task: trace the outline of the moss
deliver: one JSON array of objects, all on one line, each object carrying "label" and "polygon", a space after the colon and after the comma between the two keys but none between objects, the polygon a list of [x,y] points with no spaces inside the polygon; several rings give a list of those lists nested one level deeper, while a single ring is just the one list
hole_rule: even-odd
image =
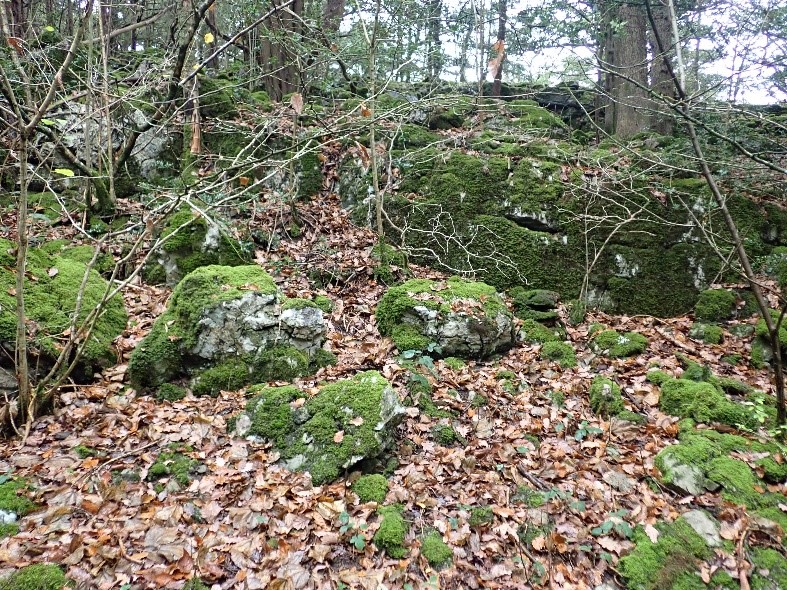
[{"label": "moss", "polygon": [[721,358],[721,362],[728,365],[735,366],[739,364],[742,360],[743,356],[737,353],[735,354],[726,355]]},{"label": "moss", "polygon": [[568,313],[569,325],[576,326],[583,322],[587,313],[587,305],[582,301],[578,299],[567,301],[566,305]]},{"label": "moss", "polygon": [[328,297],[323,295],[318,295],[313,300],[316,306],[320,309],[326,314],[331,313],[334,305],[332,300]]},{"label": "moss", "polygon": [[644,352],[648,344],[647,339],[641,334],[634,332],[628,332],[622,335],[614,330],[605,330],[594,335],[590,344],[594,351],[615,358],[634,356]]},{"label": "moss", "polygon": [[95,456],[99,453],[96,450],[91,448],[84,445],[78,445],[71,450],[76,453],[79,458],[84,459]]},{"label": "moss", "polygon": [[261,381],[290,381],[310,373],[310,360],[304,353],[293,347],[285,347],[279,346],[263,351],[255,360],[254,379]]},{"label": "moss", "polygon": [[[188,208],[182,208],[169,216],[162,230],[161,237],[166,240],[162,247],[163,251],[169,255],[177,267],[177,278],[185,276],[198,268],[211,265],[234,266],[249,265],[253,260],[250,245],[230,237],[224,232],[209,240],[209,225],[204,217]],[[143,278],[149,282],[160,281],[164,274],[160,265],[156,262],[147,264],[143,270]],[[210,247],[205,246],[210,241]]]},{"label": "moss", "polygon": [[432,397],[431,386],[424,388],[416,388],[417,401],[417,405],[424,415],[434,418],[448,418],[452,417],[452,413],[437,406]]},{"label": "moss", "polygon": [[449,546],[444,542],[441,535],[437,532],[432,532],[423,537],[421,547],[421,554],[432,567],[439,568],[446,566],[453,560],[453,552]]},{"label": "moss", "polygon": [[230,119],[234,118],[238,115],[237,104],[237,98],[233,91],[233,85],[222,79],[213,78],[203,75],[198,75],[199,99],[200,110],[204,116],[217,119]]},{"label": "moss", "polygon": [[695,323],[689,331],[689,337],[702,341],[707,344],[720,344],[723,339],[724,332],[722,328],[716,325],[711,324]]},{"label": "moss", "polygon": [[[31,326],[31,348],[42,354],[45,359],[52,361],[60,354],[59,340],[70,325],[86,270],[83,264],[68,257],[51,255],[42,249],[31,249],[28,254],[25,287],[26,318]],[[89,339],[85,344],[78,365],[80,374],[92,376],[95,370],[108,366],[117,361],[117,354],[112,346],[112,341],[126,329],[127,316],[122,300],[119,296],[115,296],[103,305],[103,313],[95,324]],[[12,349],[15,337],[16,310],[14,260],[7,260],[0,268],[0,343]],[[100,303],[108,286],[106,281],[94,270],[90,270],[84,290],[81,295],[81,306],[77,325],[89,315]],[[0,252],[8,252],[14,249],[13,243],[0,238]]]},{"label": "moss", "polygon": [[488,400],[484,395],[476,394],[471,401],[471,406],[474,408],[478,408],[486,406],[488,404]]},{"label": "moss", "polygon": [[543,506],[546,502],[546,500],[543,493],[526,486],[519,486],[516,493],[512,499],[515,502],[522,503],[531,508],[537,508]]},{"label": "moss", "polygon": [[325,349],[320,348],[315,352],[310,361],[310,366],[309,373],[325,367],[337,365],[338,360],[335,354]]},{"label": "moss", "polygon": [[708,465],[706,476],[709,480],[723,486],[722,497],[731,502],[753,508],[761,504],[760,496],[761,492],[754,488],[761,486],[760,481],[749,466],[742,461],[725,456],[714,458]]},{"label": "moss", "polygon": [[616,415],[625,410],[620,387],[610,379],[600,376],[596,376],[593,380],[589,393],[590,404],[593,411],[597,414],[605,416]]},{"label": "moss", "polygon": [[276,286],[272,278],[259,266],[208,266],[199,268],[187,275],[174,289],[167,311],[159,317],[148,335],[135,349],[130,359],[128,372],[132,386],[142,390],[155,388],[184,374],[184,352],[196,344],[196,329],[203,314],[225,301],[240,298],[245,293],[252,290],[265,294],[276,294]]},{"label": "moss", "polygon": [[422,148],[431,145],[438,144],[443,141],[443,137],[419,125],[409,124],[403,124],[393,131],[394,135],[393,142],[393,149],[405,149]]},{"label": "moss", "polygon": [[780,552],[770,548],[752,547],[751,554],[753,569],[751,584],[751,590],[774,590],[783,588],[787,588],[787,558]]},{"label": "moss", "polygon": [[634,539],[636,546],[631,553],[620,560],[620,571],[630,590],[655,590],[680,588],[681,583],[685,589],[686,580],[679,581],[681,577],[697,571],[699,561],[710,557],[713,553],[705,544],[702,538],[681,518],[671,524],[664,523],[657,525],[660,534],[656,543],[652,542],[640,527],[635,530]]},{"label": "moss", "polygon": [[482,506],[478,507],[471,508],[470,517],[468,523],[471,527],[480,527],[488,525],[492,523],[494,519],[494,514],[491,506]]},{"label": "moss", "polygon": [[577,367],[576,353],[570,344],[563,342],[552,341],[544,343],[540,351],[540,357],[555,361],[563,368]]},{"label": "moss", "polygon": [[710,289],[701,292],[694,308],[695,318],[700,321],[705,322],[718,322],[730,319],[733,315],[735,310],[736,300],[734,293],[724,289]]},{"label": "moss", "polygon": [[713,375],[709,366],[705,364],[700,364],[692,361],[684,362],[685,366],[682,376],[683,379],[700,382],[711,382]]},{"label": "moss", "polygon": [[647,422],[647,417],[641,414],[627,410],[619,411],[616,416],[618,420],[623,420],[637,424],[643,424]]},{"label": "moss", "polygon": [[[385,440],[379,437],[376,429],[383,404],[390,404],[393,393],[387,381],[377,372],[369,371],[325,386],[298,409],[298,420],[289,402],[305,396],[295,387],[268,388],[264,387],[253,388],[251,392],[258,393],[247,405],[246,412],[253,422],[249,433],[271,439],[286,462],[294,469],[310,472],[314,485],[321,485],[336,479],[345,469],[356,462],[358,457],[373,458],[383,452]],[[338,432],[344,433],[338,443],[335,437]]]},{"label": "moss", "polygon": [[551,328],[547,327],[533,319],[527,319],[523,322],[520,334],[523,340],[532,343],[544,344],[548,342],[553,342],[562,341],[566,334],[559,328]]},{"label": "moss", "polygon": [[288,298],[283,301],[282,306],[282,310],[293,309],[301,309],[309,307],[312,308],[318,308],[318,305],[314,302],[310,300],[301,298]]},{"label": "moss", "polygon": [[743,426],[747,428],[755,429],[759,427],[757,419],[747,407],[730,401],[719,389],[710,383],[693,381],[685,379],[674,379],[665,381],[661,387],[660,408],[665,413],[681,417],[687,417],[699,422],[717,422],[734,426]]},{"label": "moss", "polygon": [[192,578],[187,581],[182,590],[210,590],[210,587],[205,584],[200,578]]},{"label": "moss", "polygon": [[378,513],[382,518],[380,525],[373,538],[375,545],[380,549],[386,552],[388,556],[397,559],[403,558],[407,553],[404,543],[405,537],[409,528],[402,515],[402,509],[398,506],[386,506],[379,509]]},{"label": "moss", "polygon": [[171,451],[162,451],[148,471],[148,479],[152,480],[167,477],[171,477],[182,487],[187,486],[191,480],[194,469],[199,465],[198,461],[193,460],[176,449],[179,448],[176,444]]},{"label": "moss", "polygon": [[297,191],[297,198],[304,199],[316,195],[321,191],[323,182],[322,167],[318,153],[314,152],[308,152],[298,158],[297,163],[297,176],[298,180]]},{"label": "moss", "polygon": [[422,351],[427,349],[432,342],[430,339],[422,335],[415,326],[408,324],[401,324],[393,327],[391,331],[390,335],[397,349],[401,352],[412,350],[417,350]]},{"label": "moss", "polygon": [[243,387],[251,382],[251,373],[246,363],[240,359],[229,359],[217,365],[200,372],[196,377],[192,386],[192,391],[195,396],[216,396],[222,391],[234,391]]},{"label": "moss", "polygon": [[449,357],[442,359],[445,366],[454,371],[458,371],[465,367],[465,362],[461,359],[454,357]]},{"label": "moss", "polygon": [[494,322],[500,313],[511,317],[495,288],[484,283],[469,281],[453,276],[446,281],[434,281],[426,279],[412,279],[400,285],[388,289],[378,305],[376,312],[376,321],[381,334],[391,337],[399,350],[424,350],[430,342],[415,327],[402,322],[405,316],[418,306],[423,306],[445,314],[451,311],[453,303],[465,300],[482,302],[485,316],[478,316],[480,320]]},{"label": "moss", "polygon": [[353,485],[352,489],[359,497],[361,503],[371,502],[375,502],[379,504],[383,503],[388,491],[388,482],[385,476],[378,474],[362,475]]},{"label": "moss", "polygon": [[16,571],[9,576],[0,580],[0,590],[60,590],[66,586],[73,586],[73,584],[65,575],[61,568],[53,564],[34,564],[22,568]]},{"label": "moss", "polygon": [[29,486],[24,480],[2,476],[0,479],[0,494],[0,510],[11,512],[19,516],[24,516],[36,508],[35,504],[22,494],[28,490]]},{"label": "moss", "polygon": [[6,537],[15,536],[19,531],[19,525],[16,523],[9,523],[5,524],[0,524],[0,540]]},{"label": "moss", "polygon": [[651,383],[658,385],[660,385],[669,380],[674,378],[673,376],[666,372],[661,370],[650,370],[646,375],[646,380]]},{"label": "moss", "polygon": [[450,446],[461,439],[460,435],[449,425],[439,425],[432,429],[432,433],[433,439],[439,444],[443,446]]},{"label": "moss", "polygon": [[156,393],[156,399],[159,401],[168,401],[172,402],[181,400],[186,397],[187,392],[185,388],[171,383],[163,383],[158,389]]}]

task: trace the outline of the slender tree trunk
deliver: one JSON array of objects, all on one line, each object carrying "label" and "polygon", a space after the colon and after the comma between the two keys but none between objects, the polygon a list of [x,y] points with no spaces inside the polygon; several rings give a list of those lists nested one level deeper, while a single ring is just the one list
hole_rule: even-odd
[{"label": "slender tree trunk", "polygon": [[268,30],[262,42],[258,60],[263,72],[266,90],[271,98],[276,101],[280,101],[284,95],[297,91],[300,85],[300,73],[297,63],[297,49],[295,45],[302,32],[302,26],[300,20],[289,14],[290,11],[297,15],[303,15],[304,0],[295,0],[289,7],[275,12],[263,25]]},{"label": "slender tree trunk", "polygon": [[429,0],[427,32],[428,38],[428,75],[431,80],[438,80],[441,74],[443,62],[442,55],[442,46],[440,37],[442,26],[442,0]]}]

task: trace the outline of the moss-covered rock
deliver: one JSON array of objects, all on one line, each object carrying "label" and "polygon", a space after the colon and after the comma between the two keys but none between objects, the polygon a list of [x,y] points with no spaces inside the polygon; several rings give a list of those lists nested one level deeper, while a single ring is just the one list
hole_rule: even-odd
[{"label": "moss-covered rock", "polygon": [[[25,287],[25,312],[31,349],[41,357],[35,364],[47,367],[60,353],[60,341],[70,329],[73,315],[80,305],[77,326],[95,309],[101,305],[103,310],[93,327],[89,339],[85,342],[78,363],[77,378],[92,376],[94,370],[111,365],[118,359],[111,342],[126,329],[127,316],[121,297],[117,296],[101,304],[108,287],[107,282],[94,270],[87,271],[87,280],[80,297],[80,291],[87,269],[85,265],[62,251],[57,255],[50,254],[43,248],[33,248],[28,251]],[[5,349],[6,358],[13,358],[16,339],[16,287],[14,247],[12,242],[0,238],[0,347]]]},{"label": "moss-covered rock", "polygon": [[577,366],[576,354],[573,347],[568,343],[555,341],[551,341],[543,344],[539,353],[542,358],[557,362],[563,368],[569,368]]},{"label": "moss-covered rock", "polygon": [[388,482],[385,476],[378,474],[362,475],[353,485],[352,489],[358,496],[361,502],[375,502],[379,504],[383,503],[388,491]]},{"label": "moss-covered rock", "polygon": [[536,344],[544,344],[548,342],[559,342],[564,340],[566,336],[565,330],[558,326],[548,327],[533,319],[526,319],[522,324],[519,333],[519,338],[526,342]]},{"label": "moss-covered rock", "polygon": [[754,429],[759,428],[759,421],[750,408],[727,398],[721,388],[711,383],[704,381],[695,381],[688,379],[671,379],[663,382],[661,386],[660,407],[663,412],[684,418],[691,418],[697,422],[711,423],[715,422]]},{"label": "moss-covered rock", "polygon": [[175,288],[167,310],[156,322],[148,335],[136,348],[129,362],[129,377],[134,387],[144,390],[157,387],[178,377],[196,375],[193,390],[196,395],[216,394],[222,389],[235,389],[254,382],[282,380],[287,381],[317,369],[312,361],[327,362],[323,355],[317,355],[325,338],[325,328],[322,311],[309,301],[307,305],[291,304],[282,310],[281,299],[272,278],[258,266],[208,266],[199,268],[185,277]]},{"label": "moss-covered rock", "polygon": [[407,523],[402,515],[402,507],[397,505],[381,507],[378,512],[382,519],[380,525],[373,538],[375,545],[380,549],[385,551],[387,555],[395,559],[402,559],[407,553],[404,543],[405,537],[409,528]]},{"label": "moss-covered rock", "polygon": [[508,291],[513,300],[515,315],[523,320],[530,319],[550,325],[554,324],[558,318],[556,308],[559,301],[559,294],[553,291],[543,289],[527,290],[522,287],[516,287]]},{"label": "moss-covered rock", "polygon": [[236,266],[251,264],[253,256],[251,244],[233,238],[216,223],[189,209],[180,209],[168,218],[162,230],[161,237],[166,240],[159,251],[155,255],[155,261],[147,264],[143,270],[143,277],[150,283],[164,282],[173,287],[186,275],[199,267],[211,265]]},{"label": "moss-covered rock", "polygon": [[315,486],[334,480],[345,470],[362,460],[378,457],[393,444],[393,431],[404,412],[397,395],[384,378],[373,370],[325,386],[299,408],[292,407],[291,402],[306,396],[294,387],[260,387],[251,389],[256,394],[248,403],[245,411],[246,425],[242,427],[240,418],[236,424],[236,432],[258,436],[271,440],[279,450],[284,463],[290,470],[309,471]]},{"label": "moss-covered rock", "polygon": [[60,590],[68,585],[70,587],[74,585],[65,575],[61,568],[53,564],[34,564],[22,568],[16,571],[7,577],[0,579],[0,590]]},{"label": "moss-covered rock", "polygon": [[725,289],[710,289],[701,292],[694,308],[695,318],[702,322],[721,322],[732,318],[735,312],[736,300],[735,294]]},{"label": "moss-covered rock", "polygon": [[[653,543],[642,529],[636,528],[634,538],[637,547],[629,554],[620,560],[620,571],[630,590],[687,590],[694,587],[705,588],[698,576],[700,562],[712,556],[712,551],[684,519],[679,519],[673,523],[662,523],[656,526],[660,532],[657,542]],[[692,586],[690,580],[694,578],[702,585]]]},{"label": "moss-covered rock", "polygon": [[391,336],[400,351],[416,349],[425,351],[431,343],[433,351],[442,355],[464,357],[483,357],[508,349],[513,343],[513,327],[512,316],[494,288],[486,284],[453,277],[445,281],[435,281],[424,279],[413,279],[388,290],[379,303],[376,312],[377,325],[382,335]]},{"label": "moss-covered rock", "polygon": [[689,336],[694,339],[702,341],[707,344],[719,344],[722,342],[724,333],[723,329],[719,326],[713,324],[695,323],[691,328],[689,332]]},{"label": "moss-covered rock", "polygon": [[443,540],[441,535],[438,532],[434,531],[425,535],[421,541],[421,554],[432,567],[439,568],[444,567],[450,563],[453,559],[453,551]]},{"label": "moss-covered rock", "polygon": [[589,395],[590,404],[593,411],[597,414],[605,416],[616,415],[625,410],[620,388],[615,382],[608,378],[599,375],[594,378],[590,388]]},{"label": "moss-covered rock", "polygon": [[28,483],[21,479],[2,476],[0,479],[0,511],[10,515],[14,515],[15,518],[21,517],[33,511],[36,507],[34,503],[24,494],[29,488]]},{"label": "moss-covered rock", "polygon": [[647,339],[642,335],[636,332],[629,332],[621,334],[614,330],[605,330],[595,334],[590,342],[591,348],[597,353],[616,358],[634,356],[644,352],[648,344]]}]

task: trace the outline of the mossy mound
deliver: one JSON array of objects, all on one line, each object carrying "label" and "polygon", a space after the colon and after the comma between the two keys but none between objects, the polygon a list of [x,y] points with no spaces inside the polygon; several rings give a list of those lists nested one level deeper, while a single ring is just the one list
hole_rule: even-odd
[{"label": "mossy mound", "polygon": [[294,387],[273,387],[261,386],[251,389],[254,396],[248,403],[245,412],[249,422],[243,429],[239,418],[235,429],[241,434],[255,435],[271,440],[280,452],[285,465],[292,470],[310,472],[314,485],[320,485],[334,480],[347,469],[363,459],[376,458],[393,444],[393,431],[404,411],[395,392],[381,375],[373,370],[322,387],[318,394],[310,398],[299,408],[294,408],[290,402],[307,396]]},{"label": "mossy mound", "polygon": [[381,507],[378,512],[382,519],[380,525],[373,538],[373,540],[378,549],[384,550],[389,557],[396,559],[400,559],[406,556],[407,551],[403,544],[409,527],[402,515],[402,507],[397,505]]},{"label": "mossy mound", "polygon": [[728,320],[734,316],[736,304],[736,297],[734,293],[725,289],[710,289],[701,292],[694,308],[695,318],[702,322],[719,322]]},{"label": "mossy mound", "polygon": [[[752,343],[751,352],[751,359],[754,366],[760,368],[772,361],[774,355],[766,322],[761,317],[758,321],[755,327],[755,338]],[[787,350],[787,323],[783,320],[779,323],[781,312],[780,310],[771,309],[770,313],[774,323],[779,325],[778,338],[783,352]]]},{"label": "mossy mound", "polygon": [[615,382],[608,378],[599,375],[594,378],[589,391],[589,398],[591,407],[594,413],[604,416],[610,416],[617,415],[624,411],[625,409],[620,387]]},{"label": "mossy mound", "polygon": [[149,468],[147,476],[149,480],[158,480],[166,477],[170,477],[182,487],[187,486],[193,477],[195,470],[199,465],[199,462],[189,457],[183,453],[191,449],[177,445],[171,445],[170,450],[161,452],[154,463]]},{"label": "mossy mound", "polygon": [[661,385],[660,408],[665,413],[706,423],[718,422],[732,426],[756,429],[760,426],[759,420],[749,407],[728,399],[720,382],[712,382],[682,378],[664,380]]},{"label": "mossy mound", "polygon": [[453,551],[443,540],[441,535],[434,530],[423,537],[421,543],[421,554],[432,567],[439,568],[447,566],[453,559]]},{"label": "mossy mound", "polygon": [[374,502],[380,504],[384,501],[388,491],[388,482],[385,476],[378,474],[362,475],[353,485],[352,489],[359,497],[361,503]]},{"label": "mossy mound", "polygon": [[61,568],[53,564],[35,564],[21,568],[7,577],[0,579],[0,590],[60,590],[66,586],[70,587],[74,585],[65,575]]},{"label": "mossy mound", "polygon": [[29,489],[28,483],[22,479],[12,478],[5,476],[0,476],[0,510],[6,513],[10,513],[18,517],[24,516],[32,511],[36,508],[35,504],[24,495],[24,492]]},{"label": "mossy mound", "polygon": [[181,400],[186,397],[187,393],[186,389],[180,386],[170,383],[163,383],[158,389],[156,393],[156,399],[160,401],[168,401],[172,402]]},{"label": "mossy mound", "polygon": [[519,338],[524,341],[535,344],[544,344],[548,342],[559,342],[564,340],[566,336],[565,330],[558,326],[548,327],[533,319],[526,319],[522,324],[519,334]]},{"label": "mossy mound", "polygon": [[524,320],[530,319],[550,325],[554,324],[558,319],[556,308],[559,301],[559,295],[557,292],[541,289],[527,290],[522,287],[515,287],[508,292],[513,301],[515,315]]},{"label": "mossy mound", "polygon": [[468,524],[473,528],[486,526],[492,523],[494,519],[494,515],[492,506],[479,506],[471,509]]},{"label": "mossy mound", "polygon": [[[77,301],[87,268],[83,263],[71,257],[67,251],[60,251],[58,255],[49,254],[44,248],[31,248],[28,253],[25,280],[25,308],[31,347],[42,359],[37,364],[50,365],[60,354],[59,342],[70,328],[73,315],[77,308]],[[103,304],[103,312],[96,322],[79,358],[77,376],[81,379],[91,376],[95,370],[108,366],[117,361],[117,354],[111,342],[125,330],[128,317],[121,298],[117,296]],[[0,345],[12,359],[16,337],[16,287],[14,243],[0,238]],[[101,302],[108,287],[107,282],[94,270],[90,270],[81,296],[77,327]]]},{"label": "mossy mound", "polygon": [[381,334],[391,337],[399,350],[427,350],[444,356],[471,357],[481,358],[509,348],[513,343],[513,329],[512,316],[494,287],[483,283],[453,277],[445,281],[435,281],[424,279],[413,279],[389,289],[379,303],[376,312],[376,321]]},{"label": "mossy mound", "polygon": [[719,344],[722,342],[724,333],[723,329],[719,326],[712,324],[706,324],[697,322],[692,326],[689,332],[689,336],[694,339],[702,341],[707,344]]},{"label": "mossy mound", "polygon": [[576,354],[573,347],[569,343],[554,341],[543,343],[543,345],[539,353],[542,358],[557,362],[561,368],[569,368],[577,366]]},{"label": "mossy mound", "polygon": [[155,254],[155,262],[150,262],[143,268],[143,278],[150,283],[166,283],[171,286],[176,285],[183,277],[199,267],[211,265],[237,266],[250,264],[253,260],[253,251],[250,243],[245,243],[231,237],[214,222],[209,222],[203,216],[189,209],[181,209],[169,216],[162,230],[161,238],[166,239],[159,252]]},{"label": "mossy mound", "polygon": [[604,330],[595,334],[590,342],[591,348],[596,352],[614,358],[620,358],[638,355],[645,351],[649,342],[643,335],[636,332],[629,332],[621,334],[614,330]]},{"label": "mossy mound", "polygon": [[656,526],[660,533],[656,543],[652,542],[640,527],[635,530],[634,539],[637,547],[620,561],[620,571],[630,590],[688,590],[694,588],[705,588],[698,575],[699,565],[702,561],[711,557],[712,551],[685,520],[679,519],[672,523],[662,523]]},{"label": "mossy mound", "polygon": [[137,346],[129,362],[129,376],[133,386],[142,390],[152,389],[179,377],[195,376],[192,389],[195,395],[214,395],[223,389],[234,390],[251,383],[276,380],[287,381],[312,372],[335,361],[329,351],[320,352],[325,333],[322,311],[312,302],[304,300],[281,300],[272,278],[258,266],[208,266],[199,268],[185,277],[175,288],[167,310],[157,320],[148,336]]}]

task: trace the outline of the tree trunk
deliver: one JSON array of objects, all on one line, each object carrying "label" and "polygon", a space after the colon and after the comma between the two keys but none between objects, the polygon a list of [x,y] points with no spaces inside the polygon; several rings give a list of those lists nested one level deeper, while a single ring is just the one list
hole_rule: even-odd
[{"label": "tree trunk", "polygon": [[428,55],[427,59],[428,69],[428,76],[430,80],[438,80],[442,70],[442,47],[440,38],[442,21],[442,4],[441,0],[430,0],[428,8],[428,22],[427,26],[428,44]]},{"label": "tree trunk", "polygon": [[300,20],[293,17],[290,12],[299,15],[303,15],[304,0],[295,0],[287,9],[277,10],[263,25],[265,31],[258,57],[258,61],[263,73],[266,90],[271,98],[276,101],[280,101],[284,95],[298,90],[300,73],[297,63],[297,51],[295,44],[302,31],[302,26]]},{"label": "tree trunk", "polygon": [[507,0],[499,0],[498,5],[498,36],[496,45],[497,51],[497,55],[494,60],[494,81],[492,91],[492,96],[500,97],[501,93],[502,79],[505,56],[505,46],[507,15]]},{"label": "tree trunk", "polygon": [[651,126],[654,130],[663,135],[672,135],[674,130],[674,119],[670,109],[665,101],[674,98],[674,86],[668,65],[668,61],[673,59],[674,53],[671,38],[672,25],[667,0],[648,0],[651,19],[651,29],[649,38],[650,52],[652,59],[650,66],[651,91],[655,93],[653,112],[651,116]]},{"label": "tree trunk", "polygon": [[648,119],[646,110],[647,98],[647,23],[645,11],[641,5],[626,2],[608,5],[603,18],[605,25],[603,61],[602,66],[605,70],[605,88],[609,101],[605,114],[605,123],[606,131],[624,140],[646,129]]}]

